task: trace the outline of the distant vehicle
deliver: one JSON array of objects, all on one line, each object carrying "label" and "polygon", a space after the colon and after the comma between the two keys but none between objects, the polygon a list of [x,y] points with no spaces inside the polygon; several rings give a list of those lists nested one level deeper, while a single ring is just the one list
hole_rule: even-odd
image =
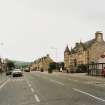
[{"label": "distant vehicle", "polygon": [[24,71],[26,72],[30,72],[30,69],[29,68],[25,68]]},{"label": "distant vehicle", "polygon": [[11,75],[12,74],[12,70],[8,70],[7,72],[6,70],[6,75]]},{"label": "distant vehicle", "polygon": [[19,69],[16,69],[12,71],[12,76],[14,77],[23,76],[23,72]]}]

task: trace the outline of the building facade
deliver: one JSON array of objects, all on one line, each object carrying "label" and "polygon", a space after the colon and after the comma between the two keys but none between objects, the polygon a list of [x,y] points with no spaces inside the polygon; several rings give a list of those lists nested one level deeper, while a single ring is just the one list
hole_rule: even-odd
[{"label": "building facade", "polygon": [[99,31],[98,30],[95,34],[95,38],[86,42],[83,43],[83,42],[76,43],[74,48],[72,50],[72,47],[70,51],[68,47],[68,45],[66,48],[64,52],[64,61],[65,69],[69,69],[72,70],[78,67],[78,65],[84,64],[88,64],[94,62],[94,63],[97,62],[100,57],[105,51],[105,41],[103,39],[103,33]]},{"label": "building facade", "polygon": [[31,65],[31,67],[30,65],[31,70],[36,70],[34,71],[39,70],[44,69],[42,70],[47,71],[50,63],[54,62],[53,61],[49,55],[47,53],[47,55],[34,61]]}]

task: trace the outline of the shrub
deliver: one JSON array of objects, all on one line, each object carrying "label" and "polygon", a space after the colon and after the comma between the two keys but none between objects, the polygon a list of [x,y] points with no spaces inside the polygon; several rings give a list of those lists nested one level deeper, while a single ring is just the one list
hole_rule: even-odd
[{"label": "shrub", "polygon": [[49,68],[48,71],[48,73],[52,73],[53,71],[54,70]]},{"label": "shrub", "polygon": [[87,71],[87,65],[85,64],[80,64],[82,65],[78,65],[76,72],[79,73],[86,73]]}]

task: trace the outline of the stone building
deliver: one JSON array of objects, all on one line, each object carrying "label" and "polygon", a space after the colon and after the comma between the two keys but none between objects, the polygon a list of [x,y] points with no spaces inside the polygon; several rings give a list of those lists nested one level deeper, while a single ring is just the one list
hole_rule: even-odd
[{"label": "stone building", "polygon": [[53,61],[48,54],[47,55],[43,57],[36,60],[32,63],[30,68],[32,69],[30,70],[39,70],[44,69],[42,70],[47,71],[50,63],[53,62]]},{"label": "stone building", "polygon": [[0,72],[3,72],[7,70],[6,59],[0,58]]},{"label": "stone building", "polygon": [[71,56],[70,52],[71,53],[68,47],[69,46],[67,46],[64,52],[64,66],[66,69],[69,68],[70,62],[69,63],[70,59],[70,54]]},{"label": "stone building", "polygon": [[95,34],[95,38],[86,42],[83,43],[83,42],[76,43],[74,48],[72,50],[72,47],[69,51],[68,45],[66,48],[64,52],[64,59],[65,69],[69,69],[70,70],[74,69],[78,67],[78,65],[82,64],[86,64],[94,62],[94,63],[97,62],[100,57],[105,51],[105,41],[103,39],[103,33],[99,31],[98,30]]}]

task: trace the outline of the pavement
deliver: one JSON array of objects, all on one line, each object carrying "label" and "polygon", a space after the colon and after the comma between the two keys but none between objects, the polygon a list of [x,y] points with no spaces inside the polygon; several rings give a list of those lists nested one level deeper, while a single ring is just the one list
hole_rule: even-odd
[{"label": "pavement", "polygon": [[[105,81],[105,77],[99,76],[90,76],[86,74],[88,73],[71,73],[57,72],[53,72],[52,75],[59,76],[61,76],[72,77],[81,79],[82,78],[85,80],[90,80],[93,79],[91,80],[103,81],[104,82]],[[44,71],[46,72],[43,72],[43,74],[49,75],[48,72]]]},{"label": "pavement", "polygon": [[6,73],[0,73],[0,84],[1,84],[7,80],[9,78],[4,74]]},{"label": "pavement", "polygon": [[96,77],[93,77],[87,76],[84,74],[73,74],[59,73],[55,73],[49,74],[46,72],[31,72],[29,73],[24,73],[24,75],[23,77],[19,77],[13,78],[11,77],[0,86],[0,105],[105,105],[105,80],[104,78],[100,78],[96,79]]}]

